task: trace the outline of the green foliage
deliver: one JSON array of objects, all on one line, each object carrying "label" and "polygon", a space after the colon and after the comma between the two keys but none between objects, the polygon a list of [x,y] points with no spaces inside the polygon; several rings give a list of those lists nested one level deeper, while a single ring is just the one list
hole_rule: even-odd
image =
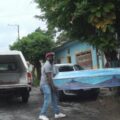
[{"label": "green foliage", "polygon": [[[40,67],[40,61],[38,60],[42,60],[46,57],[44,57],[46,53],[47,52],[52,50],[54,46],[54,42],[52,38],[52,36],[49,31],[43,31],[39,29],[36,30],[36,31],[30,34],[25,37],[24,37],[18,41],[17,41],[12,45],[10,47],[11,50],[20,50],[24,55],[26,59],[27,60],[34,65],[37,74],[36,79],[39,80],[40,76],[40,69],[41,65]],[[37,80],[35,83],[36,85]]]},{"label": "green foliage", "polygon": [[67,32],[63,31],[63,33],[62,31],[58,37],[57,36],[56,47],[59,46],[68,41],[70,41],[69,34],[68,36]]},{"label": "green foliage", "polygon": [[42,17],[47,20],[49,26],[52,26],[52,28],[58,28],[58,30],[63,30],[67,32],[67,34],[70,38],[82,40],[81,41],[87,42],[93,45],[99,49],[104,52],[107,51],[115,50],[119,45],[118,42],[115,37],[117,32],[118,36],[120,36],[119,27],[120,29],[120,22],[119,24],[120,19],[119,15],[120,13],[120,9],[119,4],[120,6],[120,0],[47,0],[36,0],[34,1],[38,4],[38,8],[40,8],[43,12],[43,13]]},{"label": "green foliage", "polygon": [[49,36],[47,32],[42,31],[38,29],[39,30],[37,30],[34,32],[25,37],[24,36],[21,40],[17,41],[11,46],[10,47],[11,50],[15,50],[14,49],[22,51],[22,52],[26,58],[28,60],[34,64],[35,62],[41,60],[39,59],[43,59],[46,52],[52,50],[52,49],[54,45],[54,41],[53,43],[52,38],[50,35]]},{"label": "green foliage", "polygon": [[40,82],[40,80],[36,78],[35,80],[34,78],[33,85],[34,86],[36,87],[39,86]]}]

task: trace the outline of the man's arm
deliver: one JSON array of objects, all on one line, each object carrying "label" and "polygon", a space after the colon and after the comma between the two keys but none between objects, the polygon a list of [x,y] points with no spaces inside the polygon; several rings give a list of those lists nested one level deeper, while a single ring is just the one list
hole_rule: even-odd
[{"label": "man's arm", "polygon": [[51,87],[54,92],[56,92],[57,89],[56,88],[54,85],[52,77],[52,73],[51,72],[47,72],[49,73],[46,73],[48,83]]}]

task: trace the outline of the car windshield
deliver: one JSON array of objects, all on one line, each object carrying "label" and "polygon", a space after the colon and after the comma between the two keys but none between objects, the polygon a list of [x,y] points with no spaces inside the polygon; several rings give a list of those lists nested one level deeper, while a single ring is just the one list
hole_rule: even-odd
[{"label": "car windshield", "polygon": [[75,70],[73,68],[73,66],[60,66],[59,68],[59,72],[62,72],[71,71]]},{"label": "car windshield", "polygon": [[79,65],[74,65],[75,70],[83,70],[83,68]]}]

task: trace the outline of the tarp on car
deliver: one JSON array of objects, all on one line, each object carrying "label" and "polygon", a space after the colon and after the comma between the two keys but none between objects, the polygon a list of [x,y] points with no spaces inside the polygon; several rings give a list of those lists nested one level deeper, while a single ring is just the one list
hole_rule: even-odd
[{"label": "tarp on car", "polygon": [[53,80],[54,80],[54,82],[55,86],[62,90],[74,90],[85,89],[96,88],[111,87],[115,87],[120,86],[120,68],[105,68],[105,69],[89,70],[76,71],[64,72],[60,72],[55,76]]}]

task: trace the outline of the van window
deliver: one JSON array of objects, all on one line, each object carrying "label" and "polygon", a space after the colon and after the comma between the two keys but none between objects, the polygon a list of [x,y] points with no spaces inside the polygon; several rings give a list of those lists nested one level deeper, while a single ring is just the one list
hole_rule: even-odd
[{"label": "van window", "polygon": [[17,67],[15,63],[0,63],[0,71],[14,71],[18,68]]}]

